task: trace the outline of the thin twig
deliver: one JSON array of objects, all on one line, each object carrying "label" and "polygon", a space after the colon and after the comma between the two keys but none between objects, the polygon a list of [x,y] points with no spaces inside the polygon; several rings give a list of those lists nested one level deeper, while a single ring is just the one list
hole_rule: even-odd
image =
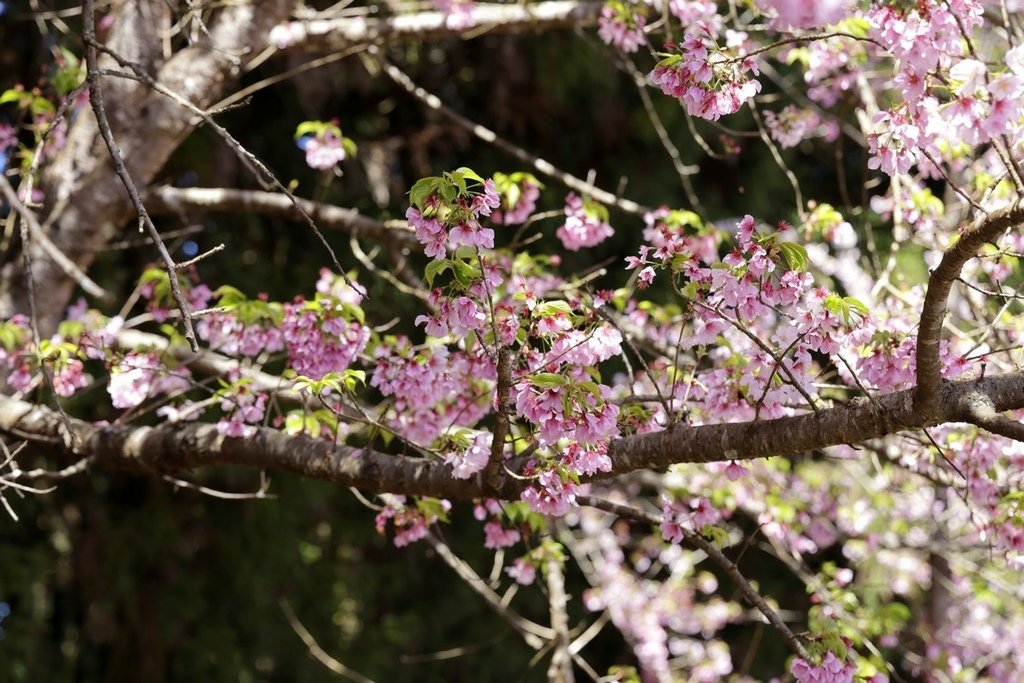
[{"label": "thin twig", "polygon": [[290,625],[306,646],[310,654],[324,665],[328,669],[337,674],[359,683],[374,683],[372,680],[346,666],[323,650],[312,635],[298,619],[289,602],[285,599],[280,599],[279,604]]},{"label": "thin twig", "polygon": [[96,118],[98,128],[115,166],[116,172],[129,195],[138,215],[140,224],[148,233],[160,255],[167,273],[172,294],[182,315],[185,337],[191,347],[195,352],[199,348],[193,325],[190,306],[180,290],[174,261],[163,242],[142,201],[137,188],[126,167],[120,150],[113,136],[105,110],[102,91],[98,73],[97,46],[95,35],[94,0],[83,0],[83,37],[85,44],[85,57],[90,97],[90,104]]},{"label": "thin twig", "polygon": [[[809,656],[803,646],[779,615],[751,585],[732,561],[713,544],[697,533],[683,528],[684,540],[706,553],[708,557],[729,575],[746,599],[760,611],[768,621],[783,637],[794,652],[805,659]],[[663,522],[663,516],[591,496],[577,496],[577,501],[582,505],[597,508],[624,518],[659,525]]]},{"label": "thin twig", "polygon": [[0,172],[0,190],[9,204],[27,225],[32,237],[52,260],[87,293],[104,301],[110,301],[112,298],[110,294],[88,276],[51,241],[39,224],[33,212],[26,207],[19,199],[16,192],[4,175]]},{"label": "thin twig", "polygon": [[[567,599],[561,558],[554,553],[548,553],[545,563],[545,575],[547,586],[552,628],[555,634],[552,657],[548,670],[548,681],[552,683],[574,683],[573,659],[570,647],[571,643],[566,608]],[[555,542],[549,536],[544,540],[551,543]]]},{"label": "thin twig", "polygon": [[428,533],[426,539],[445,563],[449,565],[469,587],[479,594],[498,615],[511,626],[527,645],[536,650],[541,649],[546,641],[556,636],[552,630],[528,620],[511,610],[480,576],[467,564],[455,555],[447,545],[432,533]]},{"label": "thin twig", "polygon": [[613,205],[628,213],[641,215],[652,210],[631,200],[621,198],[586,181],[556,167],[548,161],[532,155],[523,149],[501,138],[493,131],[468,119],[446,105],[435,95],[416,85],[408,75],[386,60],[376,48],[371,47],[368,52],[376,56],[385,73],[397,84],[426,105],[444,115],[482,140],[489,143],[525,163],[532,165],[537,171],[561,182],[568,187],[591,197],[603,203]]}]

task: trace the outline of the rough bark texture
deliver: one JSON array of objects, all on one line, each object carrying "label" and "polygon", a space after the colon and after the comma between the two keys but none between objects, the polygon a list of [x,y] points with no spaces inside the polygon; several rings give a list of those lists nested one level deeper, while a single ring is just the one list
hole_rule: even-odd
[{"label": "rough bark texture", "polygon": [[948,248],[939,264],[929,278],[928,288],[922,309],[917,340],[916,373],[918,385],[914,396],[915,408],[921,415],[927,415],[938,409],[941,380],[940,350],[942,329],[947,309],[947,303],[952,285],[960,276],[963,266],[978,253],[979,249],[987,242],[993,242],[1008,229],[1024,221],[1024,206],[1019,200],[1009,206],[979,218],[976,222],[962,230],[956,243]]},{"label": "rough bark texture", "polygon": [[[285,48],[294,51],[336,51],[362,43],[394,42],[404,40],[419,40],[456,35],[460,32],[447,27],[447,12],[428,11],[379,19],[375,18],[347,17],[338,19],[297,21],[291,23],[291,41]],[[474,7],[472,13],[474,24],[460,33],[471,35],[495,31],[501,32],[539,30],[564,27],[596,25],[603,3],[591,1],[554,0],[532,4],[485,4]]]},{"label": "rough bark texture", "polygon": [[[295,220],[303,220],[301,213],[287,196],[280,193],[219,188],[190,188],[184,189],[164,186],[151,188],[143,198],[149,211],[154,214],[195,211],[212,212],[250,212],[278,216]],[[343,231],[357,237],[365,237],[378,243],[410,248],[420,247],[409,227],[394,227],[360,214],[356,210],[300,199],[296,202],[320,227]]]},{"label": "rough bark texture", "polygon": [[[264,48],[270,28],[286,18],[294,5],[294,0],[277,0],[247,4],[231,3],[214,17],[208,37],[164,60],[160,41],[162,3],[132,2],[123,5],[107,45],[126,58],[141,64],[164,86],[190,100],[202,109],[219,100],[240,74],[239,58]],[[47,197],[43,212],[47,217],[48,237],[83,270],[133,216],[133,209],[99,137],[94,117],[86,108],[79,108],[65,145],[55,159],[44,168],[41,186]],[[196,125],[195,116],[171,100],[135,82],[107,78],[105,101],[114,134],[133,178],[140,187],[151,183],[172,153]],[[58,323],[75,284],[40,248],[31,247],[36,282],[45,283],[46,295],[37,302],[42,333],[47,335]],[[27,293],[20,258],[13,258],[0,267],[0,318],[28,311]]]},{"label": "rough bark texture", "polygon": [[[155,427],[123,425],[99,426],[69,417],[70,439],[61,415],[47,408],[0,395],[0,434],[46,445],[71,457],[93,456],[95,466],[143,471],[176,472],[213,464],[234,464],[281,471],[372,491],[466,499],[483,497],[516,498],[529,481],[502,475],[497,487],[489,485],[482,474],[466,480],[453,479],[450,468],[437,461],[382,453],[300,436],[290,436],[273,429],[259,429],[253,438],[227,438],[209,424],[165,424]],[[594,478],[603,479],[645,468],[658,468],[685,462],[711,462],[795,455],[834,445],[858,443],[898,432],[970,419],[972,403],[979,394],[987,397],[998,412],[1024,407],[1024,373],[943,384],[936,411],[926,417],[914,411],[913,389],[894,393],[864,404],[843,406],[805,415],[766,421],[674,428],[657,433],[616,439],[609,448],[613,469]]]}]

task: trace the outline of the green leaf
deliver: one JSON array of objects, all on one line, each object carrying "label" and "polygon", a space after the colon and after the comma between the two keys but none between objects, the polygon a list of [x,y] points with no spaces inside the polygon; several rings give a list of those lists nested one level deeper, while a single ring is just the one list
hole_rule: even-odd
[{"label": "green leaf", "polygon": [[477,182],[482,184],[486,181],[473,170],[467,167],[460,167],[453,172],[453,173]]},{"label": "green leaf", "polygon": [[366,382],[366,372],[362,370],[348,369],[343,372],[342,379],[346,390],[350,393],[354,393],[358,384],[365,386]]},{"label": "green leaf", "polygon": [[7,351],[11,351],[15,348],[24,344],[28,337],[27,330],[8,321],[0,324],[0,342]]},{"label": "green leaf", "polygon": [[546,301],[541,303],[536,306],[533,312],[533,318],[539,318],[554,317],[559,314],[563,314],[568,316],[572,314],[572,310],[568,303],[562,300],[554,300],[552,301]]},{"label": "green leaf", "polygon": [[847,296],[843,298],[843,301],[852,309],[857,313],[863,316],[867,316],[869,313],[868,307],[856,298]]},{"label": "green leaf", "polygon": [[300,138],[305,135],[318,135],[324,131],[328,124],[320,121],[303,121],[297,127],[294,136],[296,138]]},{"label": "green leaf", "polygon": [[[241,290],[229,285],[222,285],[213,292],[214,296],[218,298],[218,304],[223,307],[229,308],[234,308],[247,301],[247,297]],[[161,276],[166,277],[166,274],[160,271]]]},{"label": "green leaf", "polygon": [[354,320],[364,326],[366,321],[364,311],[360,306],[349,303],[342,303],[341,306],[342,313],[344,318],[349,321]]},{"label": "green leaf", "polygon": [[806,271],[809,260],[806,249],[801,245],[790,242],[783,242],[778,245],[785,259],[790,270],[799,271]]},{"label": "green leaf", "polygon": [[355,142],[351,139],[346,137],[342,137],[342,145],[345,152],[347,156],[351,157],[355,157],[357,154],[358,148]]},{"label": "green leaf", "polygon": [[459,196],[465,196],[467,193],[467,185],[464,176],[458,172],[454,172],[447,175],[459,192]]},{"label": "green leaf", "polygon": [[9,89],[3,92],[0,96],[0,104],[3,104],[11,102],[19,102],[25,95],[25,90],[16,88],[14,89]]},{"label": "green leaf", "polygon": [[451,265],[447,259],[441,260],[432,260],[426,267],[424,276],[428,286],[433,287],[433,283],[436,276],[445,272]]},{"label": "green leaf", "polygon": [[410,191],[410,203],[418,208],[422,210],[425,200],[435,192],[441,179],[437,177],[427,177],[421,179],[414,184]]},{"label": "green leaf", "polygon": [[56,109],[55,105],[47,99],[41,96],[39,97],[34,97],[31,102],[30,109],[33,115],[37,116],[55,113]]},{"label": "green leaf", "polygon": [[529,378],[532,384],[539,387],[546,388],[551,388],[566,385],[566,380],[563,376],[553,373],[548,373],[544,372],[532,374]]},{"label": "green leaf", "polygon": [[438,193],[444,201],[450,204],[456,200],[458,196],[458,191],[456,187],[448,183],[440,183],[437,189]]},{"label": "green leaf", "polygon": [[590,381],[582,381],[576,385],[587,391],[596,399],[600,402],[602,398],[600,388],[596,382]]},{"label": "green leaf", "polygon": [[423,498],[417,501],[416,506],[428,519],[435,517],[442,522],[447,523],[449,520],[448,513],[441,501],[436,498],[431,498]]}]

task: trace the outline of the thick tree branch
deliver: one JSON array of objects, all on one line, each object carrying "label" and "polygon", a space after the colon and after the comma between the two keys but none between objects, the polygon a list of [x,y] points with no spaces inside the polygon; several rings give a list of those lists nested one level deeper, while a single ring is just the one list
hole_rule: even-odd
[{"label": "thick tree branch", "polygon": [[[94,456],[93,466],[127,470],[172,473],[215,464],[234,464],[288,472],[301,476],[374,491],[464,499],[483,496],[486,490],[481,478],[457,480],[452,477],[450,468],[439,461],[384,454],[376,451],[335,444],[301,435],[291,436],[277,430],[262,428],[251,438],[232,438],[221,435],[213,424],[164,423],[158,426],[97,425],[69,417],[67,428],[73,436],[79,453]],[[59,450],[68,449],[60,435],[66,430],[59,415],[50,409],[0,395],[0,430],[30,441],[38,439]],[[516,494],[512,489],[500,493],[508,497]]]},{"label": "thick tree branch", "polygon": [[862,405],[845,405],[809,414],[764,421],[719,424],[694,427],[675,425],[661,432],[617,439],[608,447],[614,468],[604,476],[612,476],[645,468],[660,468],[682,462],[716,462],[798,454],[839,444],[857,444],[869,439],[899,432],[966,420],[962,401],[970,394],[979,393],[991,400],[994,411],[1000,412],[1024,407],[1024,373],[1012,373],[994,377],[945,383],[940,388],[935,408],[926,414],[916,410],[913,389],[888,394]]},{"label": "thick tree branch", "polygon": [[963,401],[964,411],[964,419],[992,433],[1012,439],[1024,442],[1024,423],[1006,416],[999,414],[989,397],[981,393],[973,393],[965,396]]},{"label": "thick tree branch", "polygon": [[[122,425],[101,426],[68,417],[66,428],[59,414],[47,408],[0,395],[0,430],[16,437],[46,442],[55,449],[71,451],[63,435],[70,430],[78,455],[95,456],[95,466],[168,473],[214,464],[236,464],[276,470],[373,491],[463,499],[486,497],[515,499],[530,481],[502,475],[497,487],[489,485],[481,473],[467,480],[454,480],[450,468],[438,461],[385,454],[263,428],[251,439],[223,437],[213,425],[169,423],[155,427]],[[913,407],[913,390],[892,393],[865,405],[846,405],[806,415],[763,421],[686,427],[679,424],[658,433],[625,437],[614,441],[608,446],[613,469],[594,478],[605,479],[644,468],[660,468],[683,462],[699,463],[794,455],[839,444],[855,444],[890,434],[967,419],[965,398],[979,393],[987,398],[995,412],[1024,408],[1024,373],[1015,373],[996,377],[946,383],[941,389],[938,409],[926,417],[916,414]]]},{"label": "thick tree branch", "polygon": [[963,266],[972,258],[985,243],[995,241],[1006,229],[1024,222],[1024,200],[1018,201],[1000,210],[980,217],[970,226],[962,230],[956,243],[946,250],[939,264],[930,276],[919,324],[916,355],[916,369],[917,385],[914,396],[915,412],[927,421],[934,412],[941,409],[941,373],[940,354],[941,332],[947,308],[947,301],[952,284],[959,278]]},{"label": "thick tree branch", "polygon": [[282,217],[298,221],[304,220],[296,204],[320,226],[345,232],[354,236],[367,238],[379,243],[410,248],[419,248],[413,232],[402,222],[386,223],[364,216],[355,210],[298,198],[295,203],[285,195],[273,192],[219,188],[178,188],[163,186],[148,189],[142,197],[153,214],[192,211],[221,212],[249,212]]},{"label": "thick tree branch", "polygon": [[538,31],[556,28],[594,25],[598,19],[603,3],[593,1],[556,0],[531,4],[511,4],[479,3],[472,8],[473,26],[455,30],[445,25],[449,14],[435,11],[419,12],[382,18],[347,17],[293,21],[287,25],[290,35],[284,48],[290,51],[323,52],[342,50],[356,44],[394,42],[443,38],[456,38],[490,32]]}]

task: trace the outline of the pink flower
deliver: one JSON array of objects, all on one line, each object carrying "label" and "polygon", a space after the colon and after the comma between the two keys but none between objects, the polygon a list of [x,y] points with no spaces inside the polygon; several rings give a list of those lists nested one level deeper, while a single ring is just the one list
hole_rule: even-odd
[{"label": "pink flower", "polygon": [[507,212],[503,212],[499,209],[495,209],[491,216],[491,220],[496,224],[514,225],[524,223],[536,209],[536,201],[540,195],[539,185],[528,180],[520,182],[520,194],[515,206],[508,208]]},{"label": "pink flower", "polygon": [[593,475],[599,472],[609,472],[612,468],[611,458],[607,454],[607,443],[602,443],[592,447],[586,447],[578,443],[572,443],[568,448],[561,461],[564,466],[584,475]]},{"label": "pink flower", "polygon": [[77,358],[72,358],[62,365],[56,368],[52,376],[53,386],[54,392],[58,395],[64,397],[69,397],[73,395],[75,391],[88,385],[88,377],[83,373],[84,367],[82,361]]},{"label": "pink flower", "polygon": [[578,487],[570,481],[563,481],[562,477],[555,470],[546,470],[537,477],[538,487],[529,487],[522,492],[521,499],[529,504],[531,509],[542,514],[557,516],[564,516],[571,507],[575,505],[575,493]]},{"label": "pink flower", "polygon": [[416,239],[425,246],[424,254],[439,260],[445,258],[448,240],[448,236],[445,229],[436,218],[424,219],[417,209],[410,207],[405,214],[410,225],[415,231]]},{"label": "pink flower", "polygon": [[519,531],[514,529],[505,529],[497,520],[493,520],[484,525],[485,537],[485,547],[489,549],[498,549],[513,546],[521,539],[521,535]]},{"label": "pink flower", "polygon": [[311,137],[305,142],[305,156],[307,165],[314,169],[325,170],[332,168],[345,159],[346,153],[341,139],[332,134],[328,133],[321,138]]},{"label": "pink flower", "polygon": [[616,46],[626,53],[633,53],[646,41],[643,29],[646,23],[646,18],[641,14],[633,12],[628,5],[622,4],[618,10],[610,4],[604,4],[599,21],[599,37],[607,44]]},{"label": "pink flower", "polygon": [[496,189],[493,179],[487,178],[483,184],[483,192],[474,196],[470,206],[471,212],[475,219],[484,216],[490,216],[493,210],[499,207],[500,203],[500,197]]},{"label": "pink flower", "polygon": [[556,232],[564,247],[572,251],[577,251],[583,247],[593,247],[614,234],[613,228],[596,216],[592,210],[588,210],[583,200],[572,192],[566,196],[566,204],[565,209],[566,221]]},{"label": "pink flower", "polygon": [[735,461],[731,461],[725,468],[725,474],[730,481],[737,481],[748,474],[747,468]]},{"label": "pink flower", "polygon": [[107,389],[112,401],[113,406],[117,408],[134,408],[142,403],[149,394],[159,366],[159,362],[155,355],[150,353],[145,354],[129,352],[121,362],[111,367]]},{"label": "pink flower", "polygon": [[236,413],[229,419],[222,419],[217,422],[216,428],[219,433],[225,436],[239,438],[250,438],[256,434],[257,430],[254,426],[245,424],[240,416]]},{"label": "pink flower", "polygon": [[808,28],[836,23],[845,17],[850,11],[850,0],[756,0],[756,4],[763,10],[774,10],[776,17],[772,23],[775,28]]},{"label": "pink flower", "polygon": [[449,236],[453,245],[476,246],[487,249],[494,249],[494,230],[487,228],[483,228],[479,223],[474,220],[469,220],[453,227],[450,232]]},{"label": "pink flower", "polygon": [[481,433],[476,436],[468,448],[463,453],[451,452],[445,454],[445,463],[452,466],[452,476],[457,479],[467,479],[485,468],[489,459],[493,436],[488,433]]},{"label": "pink flower", "polygon": [[465,30],[472,27],[476,23],[473,14],[475,3],[470,0],[434,0],[434,5],[442,12],[446,13],[445,22],[446,28],[455,31]]},{"label": "pink flower", "polygon": [[855,668],[851,662],[844,662],[838,659],[834,653],[828,652],[822,660],[821,665],[813,666],[801,658],[796,658],[791,666],[791,672],[798,683],[852,683],[855,672]]},{"label": "pink flower", "polygon": [[529,561],[524,558],[518,558],[513,562],[512,566],[505,569],[506,573],[518,583],[522,585],[530,585],[534,582],[536,575],[536,569]]}]

